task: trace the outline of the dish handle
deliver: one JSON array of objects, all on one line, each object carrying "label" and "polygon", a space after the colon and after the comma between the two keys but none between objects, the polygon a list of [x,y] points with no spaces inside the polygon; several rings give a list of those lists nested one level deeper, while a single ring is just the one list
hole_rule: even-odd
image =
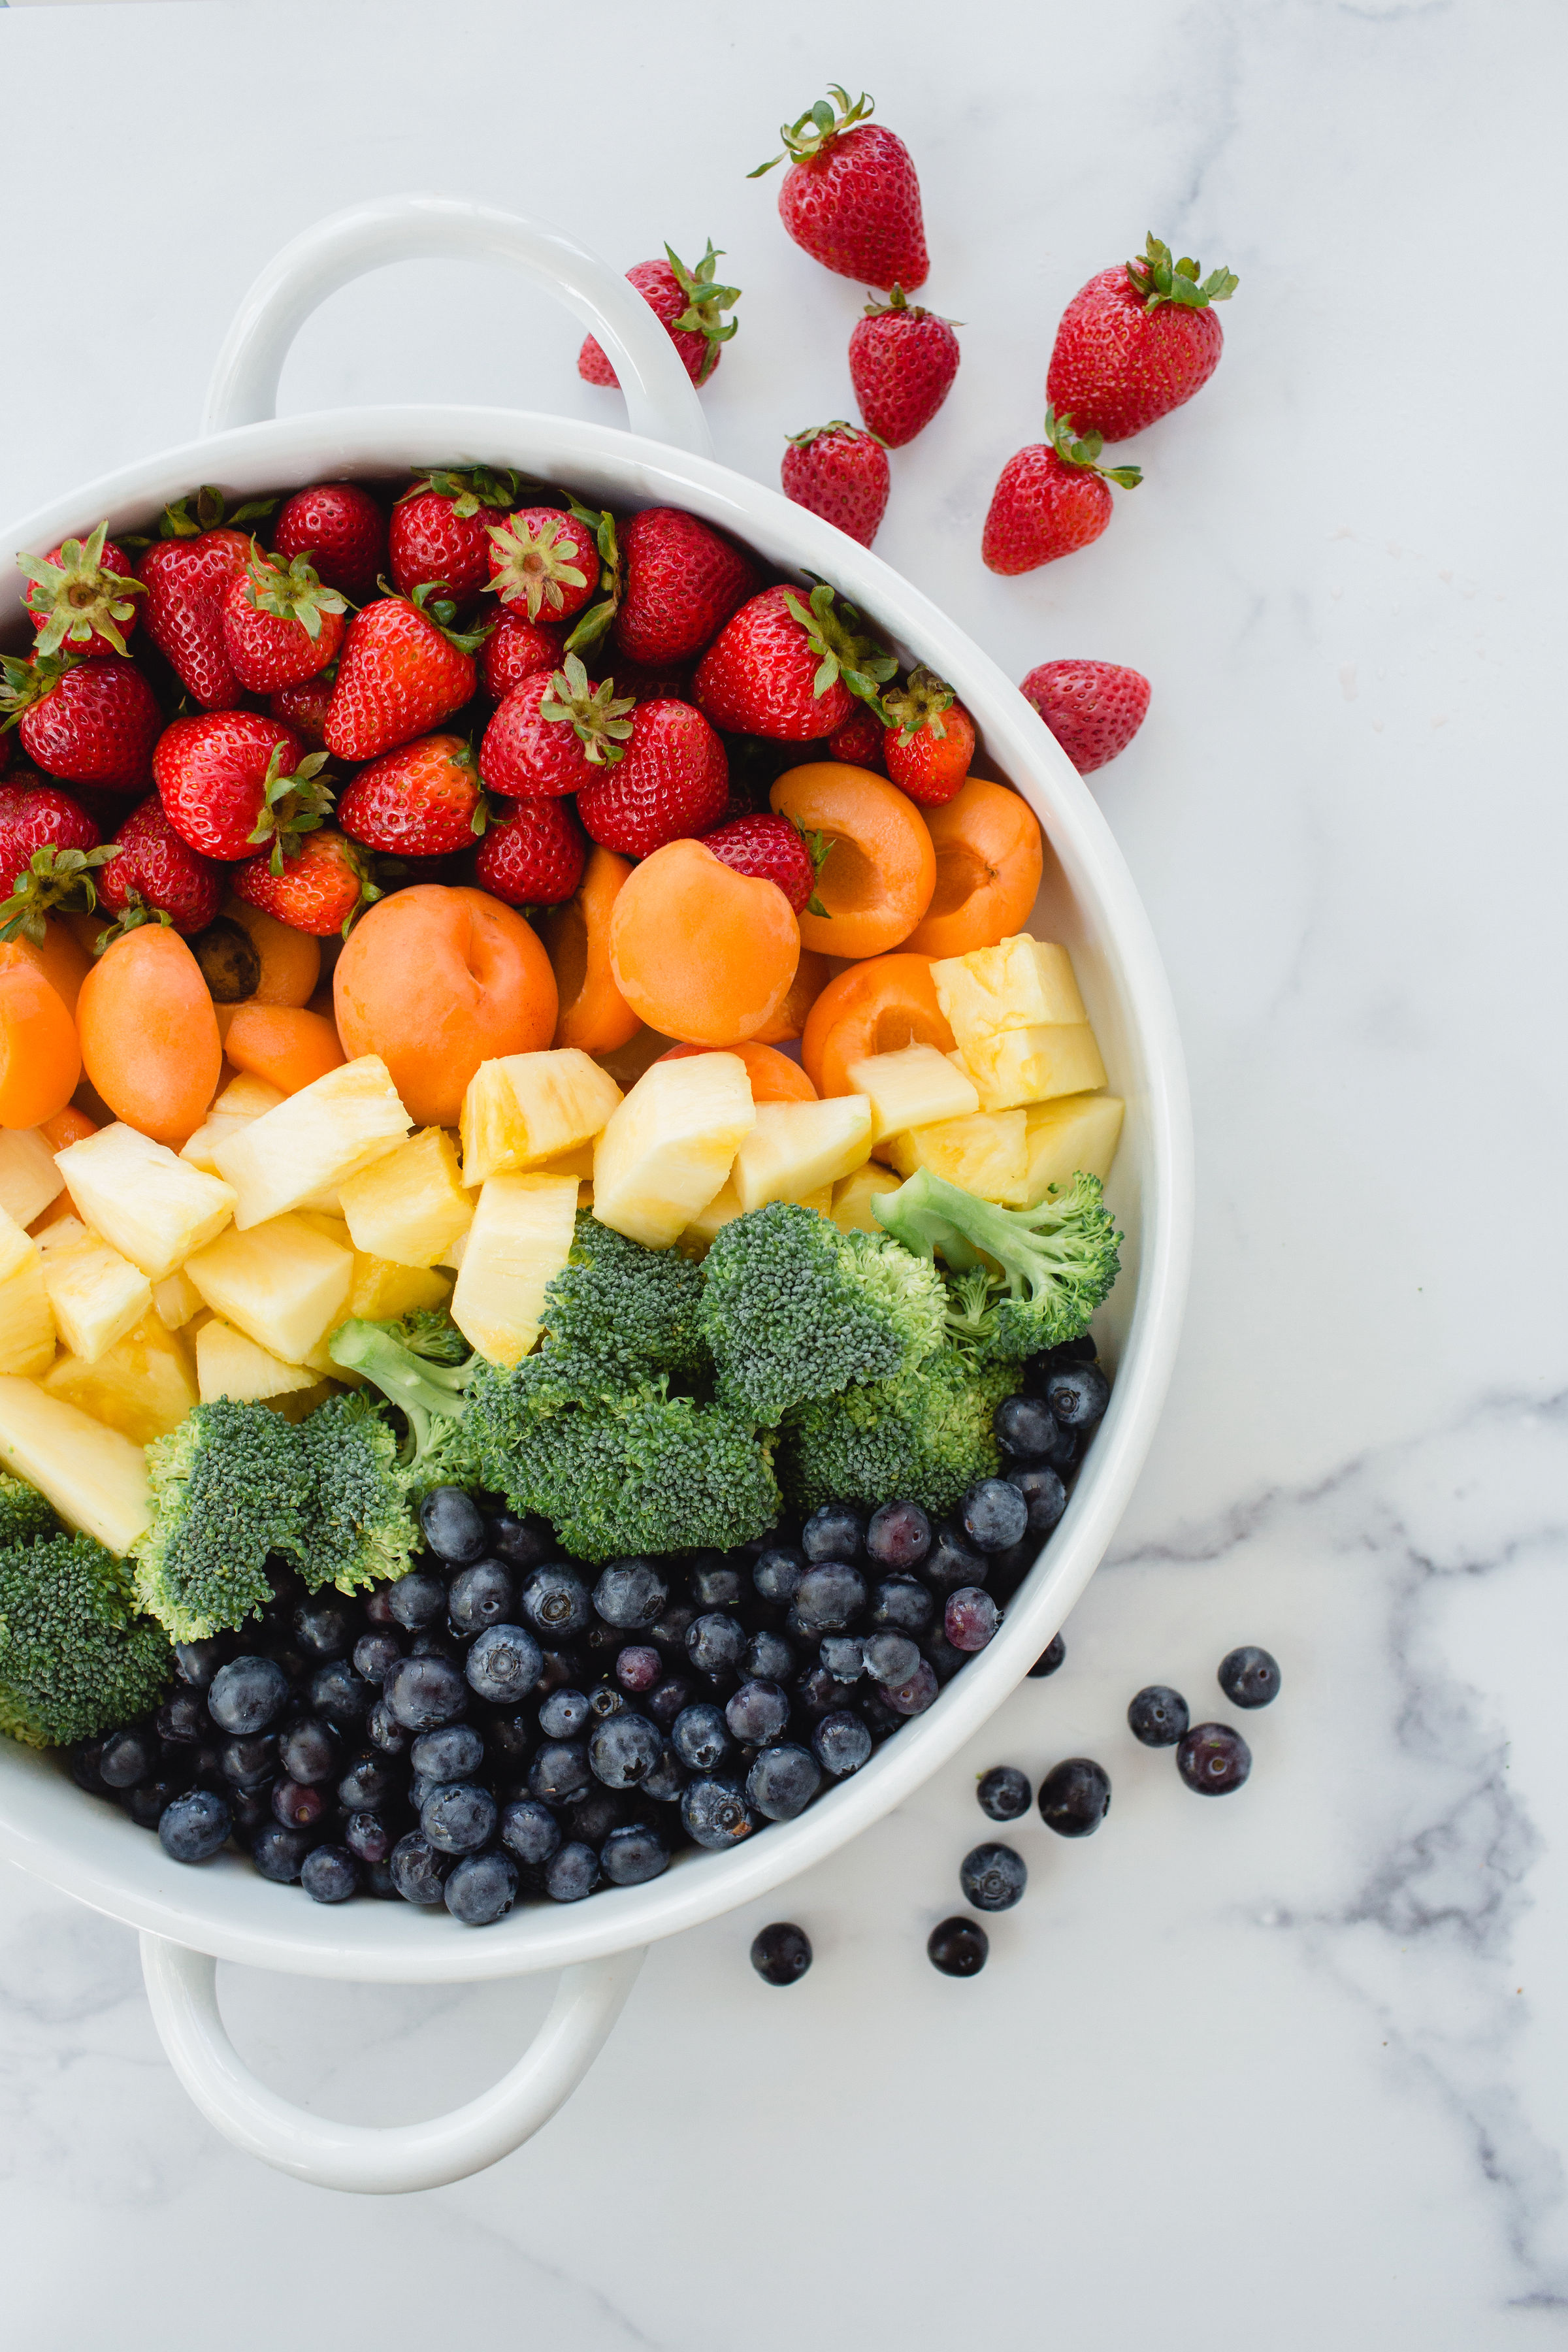
[{"label": "dish handle", "polygon": [[512,2151],[548,2122],[577,2085],[606,2039],[636,1980],[646,1953],[640,1948],[563,1969],[552,2009],[522,2059],[489,2090],[445,2116],[403,2126],[368,2126],[334,2121],[295,2105],[262,2084],[238,2058],[216,2003],[215,1958],[144,1930],[140,1937],[144,1978],[153,2019],[166,2054],[187,2093],[212,2124],[241,2150],[314,2186],[360,2193],[388,2194],[434,2188],[468,2176]]},{"label": "dish handle", "polygon": [[493,207],[456,198],[410,194],[367,201],[316,222],[276,254],[248,290],[230,327],[209,383],[202,429],[207,436],[273,416],[282,363],[300,327],[327,296],[376,268],[412,258],[504,259],[566,306],[600,341],[620,378],[631,429],[698,457],[712,454],[706,417],[669,336],[642,296],[596,256],[562,231]]}]

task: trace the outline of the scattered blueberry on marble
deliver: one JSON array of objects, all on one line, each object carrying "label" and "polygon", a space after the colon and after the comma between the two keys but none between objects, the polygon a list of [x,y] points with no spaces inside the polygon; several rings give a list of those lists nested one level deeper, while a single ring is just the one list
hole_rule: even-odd
[{"label": "scattered blueberry on marble", "polygon": [[989,1938],[981,1923],[957,1915],[938,1924],[928,1937],[927,1951],[931,1964],[942,1974],[958,1978],[973,1977],[984,1968],[989,1952]]},{"label": "scattered blueberry on marble", "polygon": [[1064,1662],[1066,1654],[1065,1643],[1059,1631],[1028,1671],[1029,1678],[1044,1678],[1056,1673]]},{"label": "scattered blueberry on marble", "polygon": [[763,1927],[753,1939],[749,1952],[752,1967],[766,1984],[784,1987],[796,1982],[810,1968],[814,1955],[806,1931],[793,1923],[780,1922]]},{"label": "scattered blueberry on marble", "polygon": [[1023,1858],[1012,1848],[1000,1843],[985,1843],[969,1851],[960,1866],[960,1884],[965,1899],[976,1909],[994,1914],[1012,1907],[1020,1900],[1026,1887],[1027,1873]]},{"label": "scattered blueberry on marble", "polygon": [[1088,1758],[1073,1757],[1059,1761],[1040,1781],[1037,1806],[1045,1823],[1059,1835],[1075,1838],[1089,1834],[1098,1829],[1109,1811],[1111,1791],[1110,1778],[1100,1764]]},{"label": "scattered blueberry on marble", "polygon": [[976,1790],[977,1800],[983,1811],[992,1820],[1005,1822],[1019,1819],[1028,1812],[1032,1800],[1031,1785],[1024,1771],[1010,1766],[998,1766],[981,1776]]},{"label": "scattered blueberry on marble", "polygon": [[1229,1793],[1241,1787],[1250,1773],[1252,1759],[1247,1742],[1232,1727],[1214,1722],[1194,1726],[1176,1748],[1176,1763],[1183,1781],[1195,1792],[1211,1797]]},{"label": "scattered blueberry on marble", "polygon": [[1154,1685],[1140,1689],[1128,1706],[1128,1724],[1135,1738],[1147,1747],[1157,1748],[1174,1746],[1187,1731],[1190,1720],[1189,1709],[1184,1696],[1169,1686]]},{"label": "scattered blueberry on marble", "polygon": [[1278,1696],[1282,1680],[1278,1661],[1267,1651],[1252,1644],[1233,1649],[1223,1660],[1216,1673],[1223,1694],[1236,1706],[1252,1710],[1268,1705]]}]

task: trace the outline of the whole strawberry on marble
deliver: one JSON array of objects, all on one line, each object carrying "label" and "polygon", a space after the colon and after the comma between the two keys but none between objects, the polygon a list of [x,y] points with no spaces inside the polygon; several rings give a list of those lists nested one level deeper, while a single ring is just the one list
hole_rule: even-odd
[{"label": "whole strawberry on marble", "polygon": [[1130,489],[1142,479],[1136,466],[1102,468],[1096,463],[1103,443],[1099,433],[1075,434],[1072,417],[1046,409],[1046,440],[1018,452],[1002,469],[982,533],[982,557],[988,569],[1005,575],[1018,575],[1091,544],[1108,528],[1113,510],[1110,482]]},{"label": "whole strawberry on marble", "polygon": [[829,521],[863,545],[870,546],[885,512],[891,486],[887,452],[878,435],[842,420],[790,436],[781,467],[781,484],[786,497]]},{"label": "whole strawberry on marble", "polygon": [[1170,248],[1149,233],[1144,257],[1099,273],[1071,299],[1058,327],[1047,377],[1047,397],[1058,412],[1069,412],[1080,432],[1110,443],[1133,436],[1190,400],[1214,373],[1223,350],[1223,329],[1213,306],[1232,298],[1239,281],[1227,268],[1215,269],[1201,281],[1196,259],[1173,260]]},{"label": "whole strawberry on marble", "polygon": [[875,102],[864,93],[852,101],[845,89],[833,85],[828,95],[780,131],[785,154],[774,157],[748,175],[757,179],[787,158],[791,159],[779,193],[779,215],[790,236],[824,267],[869,286],[917,289],[925,282],[929,268],[918,178],[908,148],[896,134],[869,120]]},{"label": "whole strawberry on marble", "polygon": [[895,284],[887,301],[869,300],[849,340],[848,357],[851,380],[865,425],[890,449],[905,446],[928,425],[947,397],[956,375],[961,355],[954,323],[924,308],[909,305],[902,285]]},{"label": "whole strawberry on marble", "polygon": [[[716,266],[722,254],[709,242],[703,257],[694,269],[689,268],[668,244],[665,259],[642,262],[625,272],[627,279],[648,303],[666,328],[692,383],[700,387],[708,381],[719,365],[723,344],[734,336],[739,323],[721,315],[741,299],[741,289],[716,282]],[[617,387],[619,379],[597,339],[586,337],[579,352],[578,373],[585,382],[600,386]]]}]

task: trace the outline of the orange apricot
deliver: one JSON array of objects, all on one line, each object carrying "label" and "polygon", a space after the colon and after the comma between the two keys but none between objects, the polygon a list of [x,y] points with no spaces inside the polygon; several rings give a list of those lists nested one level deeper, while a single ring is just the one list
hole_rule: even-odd
[{"label": "orange apricot", "polygon": [[223,908],[223,916],[241,926],[248,935],[261,962],[261,977],[247,1003],[286,1007],[306,1007],[318,988],[322,953],[320,940],[288,927],[268,913],[232,898]]},{"label": "orange apricot", "polygon": [[539,928],[556,978],[560,1006],[553,1043],[557,1048],[576,1047],[594,1055],[614,1052],[632,1040],[641,1024],[616,984],[609,956],[609,927],[615,903],[632,869],[631,862],[595,844],[591,850],[581,884],[573,898],[541,916]]},{"label": "orange apricot", "polygon": [[953,1050],[955,1039],[938,1003],[927,957],[907,950],[853,964],[832,980],[817,998],[805,1023],[801,1046],[803,1065],[821,1095],[832,1097],[855,1091],[847,1073],[854,1063],[877,1054],[896,1051],[912,1044],[928,1044],[945,1053]]},{"label": "orange apricot", "polygon": [[68,1105],[58,1114],[39,1123],[41,1132],[51,1151],[58,1152],[100,1130],[98,1122],[73,1105]]},{"label": "orange apricot", "polygon": [[994,944],[1024,929],[1040,886],[1044,853],[1040,825],[1027,803],[1009,787],[970,776],[952,801],[929,812],[928,821],[936,859],[936,884],[926,916],[904,944],[936,959],[956,956]]},{"label": "orange apricot", "polygon": [[18,945],[0,944],[0,1129],[29,1129],[58,1114],[68,1105],[81,1076],[80,1051],[70,1013],[37,964]]},{"label": "orange apricot", "polygon": [[231,1015],[223,1034],[226,1058],[236,1070],[263,1078],[287,1095],[298,1091],[342,1064],[345,1058],[333,1022],[306,1009],[258,1003],[253,1000],[228,1009]]},{"label": "orange apricot", "polygon": [[81,983],[93,966],[94,957],[67,923],[56,918],[46,920],[42,941],[34,941],[24,933],[14,942],[38,969],[74,1017]]},{"label": "orange apricot", "polygon": [[845,968],[842,960],[803,948],[795,977],[786,998],[770,1023],[757,1034],[756,1043],[776,1045],[800,1038],[809,1012],[829,980]]},{"label": "orange apricot", "polygon": [[480,888],[426,884],[397,891],[375,903],[360,919],[341,953],[333,978],[336,1027],[346,1055],[381,1055],[407,1111],[418,1125],[458,1126],[464,1092],[479,1066],[488,1059],[548,1047],[559,1009],[555,981],[544,949],[525,919]]},{"label": "orange apricot", "polygon": [[150,923],[113,940],[82,984],[78,1009],[83,1067],[95,1091],[117,1118],[176,1149],[200,1126],[216,1087],[223,1056],[216,1012],[196,959],[178,932]]},{"label": "orange apricot", "polygon": [[784,772],[771,788],[770,805],[805,830],[830,835],[832,845],[817,877],[816,895],[827,910],[826,916],[800,915],[799,925],[803,946],[836,957],[858,959],[881,954],[902,943],[924,917],[934,887],[936,869],[931,835],[921,809],[894,784],[865,769],[837,761],[817,761]]},{"label": "orange apricot", "polygon": [[715,1050],[726,1050],[738,1055],[745,1063],[754,1103],[816,1100],[816,1089],[802,1066],[773,1047],[753,1039],[739,1042],[719,1049],[689,1043],[676,1045],[658,1057],[662,1061],[684,1058]]},{"label": "orange apricot", "polygon": [[717,1048],[755,1035],[779,1011],[795,977],[801,945],[796,919],[783,892],[773,883],[737,873],[695,838],[669,842],[641,861],[623,884],[611,914],[609,944],[612,976],[623,998],[647,1024],[683,1042]]}]

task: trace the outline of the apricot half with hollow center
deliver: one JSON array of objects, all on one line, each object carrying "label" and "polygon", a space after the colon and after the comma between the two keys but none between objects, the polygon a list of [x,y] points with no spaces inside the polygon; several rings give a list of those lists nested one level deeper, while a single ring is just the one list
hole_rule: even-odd
[{"label": "apricot half with hollow center", "polygon": [[936,866],[934,887],[925,917],[904,942],[908,948],[939,958],[955,956],[994,944],[1024,929],[1040,887],[1043,865],[1041,827],[1027,803],[1011,788],[971,776],[951,802],[930,812],[929,825]]},{"label": "apricot half with hollow center", "polygon": [[816,761],[791,769],[776,779],[769,797],[773,812],[788,816],[805,832],[827,835],[831,845],[817,877],[816,895],[827,914],[800,916],[802,945],[832,957],[859,959],[880,954],[904,942],[926,913],[936,882],[936,863],[931,833],[921,811],[890,782],[862,768],[837,761]]},{"label": "apricot half with hollow center", "polygon": [[649,1027],[680,1041],[717,1047],[750,1038],[770,1023],[790,991],[802,947],[797,921],[783,892],[771,881],[738,874],[696,839],[681,839],[659,848],[636,866],[616,898],[608,933],[613,979],[624,1000]]}]

